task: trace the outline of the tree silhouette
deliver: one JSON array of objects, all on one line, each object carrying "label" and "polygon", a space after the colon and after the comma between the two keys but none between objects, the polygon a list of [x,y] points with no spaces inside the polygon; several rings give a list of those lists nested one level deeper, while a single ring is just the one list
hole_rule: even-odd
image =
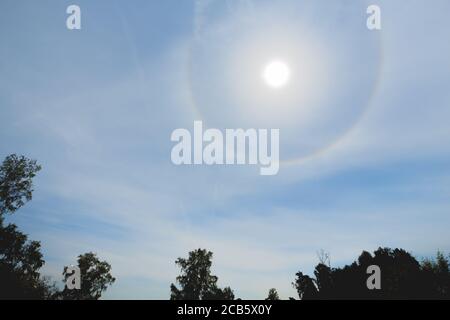
[{"label": "tree silhouette", "polygon": [[110,274],[111,266],[105,261],[99,261],[95,254],[89,253],[79,256],[78,262],[81,272],[82,286],[81,290],[69,291],[65,289],[61,293],[53,282],[48,278],[42,277],[39,271],[45,262],[41,250],[41,245],[39,241],[30,241],[26,235],[19,231],[15,224],[5,224],[4,215],[13,214],[27,202],[32,199],[33,187],[33,179],[41,168],[35,160],[13,154],[6,157],[0,168],[0,299],[98,299],[108,286],[116,280]]},{"label": "tree silhouette", "polygon": [[221,289],[217,286],[218,277],[211,274],[210,270],[212,263],[212,259],[213,253],[209,251],[201,249],[189,252],[189,259],[179,258],[175,262],[181,269],[181,273],[176,279],[180,286],[179,290],[175,284],[171,284],[171,300],[233,300],[234,296],[233,291],[228,287]]},{"label": "tree silhouette", "polygon": [[[320,262],[316,267],[314,273],[315,277],[311,278],[300,272],[296,273],[297,278],[293,284],[298,292],[300,299],[428,299],[432,298],[439,299],[449,299],[450,277],[448,260],[443,255],[439,253],[436,261],[426,260],[421,264],[409,253],[402,249],[379,248],[372,255],[364,250],[358,260],[342,268],[332,268]],[[382,285],[380,290],[369,290],[366,283],[368,276],[367,269],[371,264],[380,267]]]},{"label": "tree silhouette", "polygon": [[[106,289],[115,282],[115,278],[110,274],[111,266],[108,262],[99,260],[96,254],[91,252],[78,256],[78,267],[80,268],[81,288],[69,290],[66,285],[61,294],[63,300],[98,300]],[[67,272],[68,267],[64,267],[63,275],[64,277],[64,284],[70,275]]]},{"label": "tree silhouette", "polygon": [[269,291],[268,296],[265,300],[280,300],[277,290],[275,288],[271,288]]},{"label": "tree silhouette", "polygon": [[23,156],[18,156],[13,154],[6,157],[0,168],[0,216],[1,216],[7,213],[13,213],[21,207],[28,201],[32,200],[33,184],[33,179],[37,172],[41,170],[41,166],[37,164],[35,160],[31,160]]},{"label": "tree silhouette", "polygon": [[2,221],[0,221],[0,299],[43,299],[48,298],[57,290],[40,278],[39,270],[44,264],[40,250],[40,243],[36,241],[28,241],[26,235],[17,230],[17,226],[12,224],[4,226]]},{"label": "tree silhouette", "polygon": [[438,251],[436,258],[436,260],[425,259],[422,263],[422,268],[424,275],[423,281],[433,288],[433,294],[430,298],[443,298],[450,299],[450,276],[449,261],[442,253]]},{"label": "tree silhouette", "polygon": [[27,235],[20,232],[15,224],[4,224],[4,215],[14,213],[27,202],[32,199],[33,185],[33,179],[41,167],[33,160],[28,159],[23,156],[20,157],[14,154],[7,156],[0,167],[0,284],[0,299],[43,299],[51,297],[55,293],[56,289],[47,279],[41,279],[39,271],[44,264],[43,256],[40,251],[41,247],[40,242],[36,241],[29,241]]},{"label": "tree silhouette", "polygon": [[[81,273],[81,288],[70,290],[66,287],[61,291],[47,278],[41,276],[40,271],[45,262],[42,255],[40,242],[29,240],[27,236],[18,230],[16,224],[5,224],[5,215],[14,213],[32,199],[33,191],[33,179],[42,168],[35,160],[13,154],[5,158],[0,167],[0,299],[78,299],[99,300],[106,289],[116,281],[111,274],[111,266],[107,261],[102,261],[92,252],[80,255],[77,262]],[[313,278],[298,271],[293,284],[302,299],[450,299],[450,266],[449,258],[439,251],[435,259],[426,259],[419,263],[410,253],[402,249],[379,248],[372,254],[364,250],[355,262],[340,268],[332,268],[330,264],[330,255],[322,250],[318,253],[319,263],[315,268]],[[211,274],[211,270],[213,253],[202,248],[189,252],[188,258],[178,258],[175,263],[181,268],[181,273],[176,279],[179,287],[171,283],[171,300],[234,300],[234,294],[230,287],[218,288],[218,277]],[[381,290],[370,290],[367,285],[368,266],[377,265],[381,271]],[[271,288],[266,300],[278,300],[279,296],[275,288]],[[62,273],[66,282],[69,276],[67,266]]]},{"label": "tree silhouette", "polygon": [[317,293],[318,293],[317,289],[312,278],[311,278],[307,275],[303,275],[303,273],[299,271],[296,275],[297,277],[293,285],[297,290],[300,299],[305,300],[313,299],[317,297]]}]

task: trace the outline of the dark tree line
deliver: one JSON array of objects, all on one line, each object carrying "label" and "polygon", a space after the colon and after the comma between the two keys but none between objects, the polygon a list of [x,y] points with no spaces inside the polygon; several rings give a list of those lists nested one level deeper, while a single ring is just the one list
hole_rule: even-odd
[{"label": "dark tree line", "polygon": [[[333,268],[323,263],[319,263],[316,267],[312,278],[299,271],[293,285],[297,290],[300,299],[422,299],[450,299],[450,280],[449,259],[439,252],[435,260],[426,260],[419,262],[409,253],[402,249],[379,248],[372,254],[364,250],[357,260],[350,265],[339,268]],[[368,278],[367,268],[372,265],[377,265],[381,271],[381,290],[368,290],[366,282]]]},{"label": "dark tree line", "polygon": [[[450,280],[449,259],[439,252],[435,260],[426,259],[420,263],[409,253],[402,249],[379,248],[372,254],[364,250],[356,261],[341,268],[330,268],[328,255],[321,259],[314,271],[314,278],[298,272],[295,280],[292,284],[297,291],[299,299],[304,300],[339,299],[450,299]],[[218,278],[210,273],[212,262],[212,252],[198,249],[189,253],[188,259],[179,258],[175,263],[181,267],[181,275],[177,277],[180,289],[173,284],[171,286],[171,300],[234,300],[234,292],[228,287],[221,289],[217,287]],[[367,281],[371,274],[367,272],[369,266],[377,265],[381,272],[381,289],[368,289]],[[271,288],[265,300],[280,300],[279,296],[275,288]]]},{"label": "dark tree line", "polygon": [[[94,300],[99,299],[109,286],[115,282],[115,278],[111,275],[111,266],[107,261],[102,261],[92,252],[79,255],[77,261],[81,278],[81,288],[77,290],[66,288],[60,290],[54,282],[39,273],[45,263],[41,250],[41,242],[29,240],[27,235],[21,232],[15,224],[6,224],[5,216],[13,214],[33,198],[33,179],[41,169],[37,162],[22,156],[9,155],[0,166],[0,299],[72,299]],[[365,251],[352,264],[339,268],[331,268],[328,255],[322,252],[319,263],[315,268],[313,278],[298,271],[292,284],[297,291],[299,299],[450,299],[450,281],[449,258],[439,252],[434,260],[427,259],[420,262],[409,253],[402,249],[379,248],[372,254]],[[211,274],[211,270],[213,253],[204,249],[198,249],[188,253],[188,258],[179,258],[174,262],[181,268],[181,273],[176,279],[176,283],[170,286],[170,300],[235,300],[235,295],[230,287],[219,288],[218,277]],[[377,265],[381,271],[381,288],[377,290],[369,290],[367,286],[367,267]],[[275,288],[271,288],[265,300],[280,300],[279,296]],[[69,278],[71,274],[65,266],[63,272],[64,284]]]}]

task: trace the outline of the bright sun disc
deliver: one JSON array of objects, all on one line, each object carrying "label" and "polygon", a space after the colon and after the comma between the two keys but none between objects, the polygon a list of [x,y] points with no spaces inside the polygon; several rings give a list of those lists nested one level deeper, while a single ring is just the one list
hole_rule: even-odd
[{"label": "bright sun disc", "polygon": [[288,83],[290,75],[290,71],[287,65],[280,61],[273,61],[266,66],[263,73],[263,77],[267,85],[274,88],[279,88],[284,86]]}]

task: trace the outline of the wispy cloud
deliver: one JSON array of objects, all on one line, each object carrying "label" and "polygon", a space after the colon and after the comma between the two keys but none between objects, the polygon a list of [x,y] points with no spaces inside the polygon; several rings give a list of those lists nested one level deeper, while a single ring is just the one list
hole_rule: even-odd
[{"label": "wispy cloud", "polygon": [[[160,27],[163,20],[146,20],[124,3],[119,6],[127,23],[127,37],[120,26],[111,25],[101,9],[85,5],[91,16],[82,34],[74,36],[55,26],[59,23],[53,18],[31,36],[27,35],[35,22],[28,13],[30,20],[19,23],[8,20],[19,32],[13,37],[2,37],[0,91],[2,126],[0,130],[0,155],[17,152],[37,158],[44,168],[37,178],[34,200],[12,218],[34,239],[42,240],[46,261],[45,272],[59,278],[64,265],[75,261],[77,254],[92,250],[111,262],[117,282],[105,297],[169,298],[169,283],[174,281],[178,271],[174,259],[200,246],[214,251],[214,270],[223,285],[230,285],[241,298],[263,298],[271,287],[277,287],[283,298],[296,295],[290,284],[298,270],[311,271],[317,261],[316,251],[324,249],[331,253],[332,265],[351,262],[364,249],[369,250],[381,246],[403,247],[420,256],[432,254],[438,249],[449,251],[449,194],[450,94],[448,90],[450,46],[445,40],[449,30],[445,15],[450,6],[446,1],[381,2],[383,16],[382,47],[375,46],[364,28],[355,30],[352,56],[356,66],[348,70],[346,88],[350,94],[336,105],[328,104],[315,116],[327,115],[332,107],[331,117],[320,124],[337,124],[321,130],[308,129],[296,131],[296,117],[292,117],[283,128],[283,116],[276,120],[287,137],[288,156],[302,155],[295,147],[306,146],[312,141],[323,150],[282,166],[276,177],[260,177],[256,167],[175,167],[170,161],[170,132],[178,127],[190,127],[197,117],[210,117],[208,123],[241,114],[251,115],[253,111],[236,108],[265,95],[229,97],[224,83],[222,58],[241,49],[232,47],[220,56],[192,56],[192,41],[200,41],[205,24],[235,45],[243,34],[249,34],[235,26],[256,26],[250,16],[266,17],[267,8],[277,8],[276,17],[290,8],[289,16],[302,15],[301,24],[317,31],[324,48],[337,44],[336,39],[349,40],[343,31],[337,39],[329,29],[346,11],[356,15],[343,28],[347,31],[361,20],[364,27],[365,13],[350,5],[291,1],[247,2],[238,8],[211,1],[188,4],[190,9],[173,12],[177,6],[159,8],[172,26],[166,39],[153,40],[146,35],[147,30]],[[382,62],[376,90],[367,109],[357,105],[372,80],[373,55],[365,56],[373,48],[382,49]],[[49,2],[45,7],[56,14],[60,8]],[[9,15],[17,14],[18,7],[9,4]],[[236,119],[235,125],[251,123],[250,119]],[[203,53],[223,47],[209,48],[206,41]],[[214,82],[211,92],[201,85]],[[238,73],[236,82],[250,79]],[[196,70],[203,72],[206,78],[191,73]],[[270,123],[270,117],[262,117],[261,123]],[[352,122],[345,111],[357,116]],[[131,41],[135,41],[132,52],[127,49]],[[244,83],[257,92],[256,85]],[[316,91],[321,95],[336,91]],[[4,36],[9,27],[0,28]]]}]

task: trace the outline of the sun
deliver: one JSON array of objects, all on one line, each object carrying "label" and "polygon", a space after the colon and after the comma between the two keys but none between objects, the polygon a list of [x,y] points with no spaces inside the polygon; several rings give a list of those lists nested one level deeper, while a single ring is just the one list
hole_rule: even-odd
[{"label": "sun", "polygon": [[283,87],[288,84],[290,76],[290,70],[287,64],[280,60],[272,61],[265,66],[263,73],[263,79],[267,85],[273,88],[279,88]]}]

